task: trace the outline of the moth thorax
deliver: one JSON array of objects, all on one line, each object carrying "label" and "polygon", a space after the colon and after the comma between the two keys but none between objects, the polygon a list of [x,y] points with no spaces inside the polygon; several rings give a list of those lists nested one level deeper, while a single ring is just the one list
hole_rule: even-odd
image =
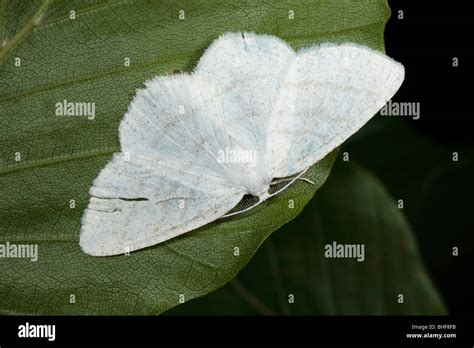
[{"label": "moth thorax", "polygon": [[269,188],[266,189],[268,190],[264,191],[258,195],[259,201],[263,201],[267,199],[270,195],[270,193],[268,191]]},{"label": "moth thorax", "polygon": [[263,180],[259,180],[259,185],[252,186],[248,185],[247,188],[247,193],[253,196],[257,197],[261,200],[262,200],[266,199],[269,195],[268,190],[269,192],[270,185],[268,184]]}]

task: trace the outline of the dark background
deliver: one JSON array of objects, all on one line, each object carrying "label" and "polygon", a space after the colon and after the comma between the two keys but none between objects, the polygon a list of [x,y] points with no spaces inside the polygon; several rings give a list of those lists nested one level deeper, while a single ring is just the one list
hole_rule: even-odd
[{"label": "dark background", "polygon": [[[410,138],[390,137],[388,131],[384,134],[385,146],[378,150],[382,154],[398,153],[385,163],[375,160],[373,152],[358,156],[357,160],[377,175],[393,196],[414,196],[415,206],[406,209],[406,214],[417,238],[422,256],[431,277],[441,294],[451,314],[465,314],[474,312],[471,284],[474,250],[473,205],[474,187],[472,183],[474,171],[473,160],[474,149],[472,137],[472,90],[473,54],[471,28],[474,19],[468,2],[452,2],[388,1],[393,13],[385,32],[386,53],[404,64],[406,69],[406,80],[394,99],[400,101],[413,101],[422,103],[420,120],[402,119],[408,126],[415,129],[420,136]],[[459,152],[459,162],[452,166],[440,166],[453,151]],[[459,246],[459,257],[451,256],[452,246]],[[459,68],[452,67],[452,57],[459,57]],[[398,10],[404,10],[404,20],[398,20]],[[356,150],[360,144],[350,144],[347,148]],[[425,190],[427,180],[431,186]]]}]

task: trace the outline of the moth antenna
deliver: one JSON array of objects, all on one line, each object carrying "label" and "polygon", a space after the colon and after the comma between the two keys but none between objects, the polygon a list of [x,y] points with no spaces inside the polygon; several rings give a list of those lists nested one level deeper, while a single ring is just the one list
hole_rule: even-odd
[{"label": "moth antenna", "polygon": [[298,179],[306,182],[314,186],[315,184],[313,181],[307,178],[298,178]]}]

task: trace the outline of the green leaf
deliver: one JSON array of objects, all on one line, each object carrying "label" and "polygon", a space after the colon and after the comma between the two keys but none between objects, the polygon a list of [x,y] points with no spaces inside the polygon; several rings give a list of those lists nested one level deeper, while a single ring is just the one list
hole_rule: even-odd
[{"label": "green leaf", "polygon": [[[244,271],[226,287],[210,295],[171,310],[166,314],[252,314],[259,313],[343,315],[430,315],[445,314],[445,309],[424,268],[411,230],[401,210],[397,208],[395,199],[390,196],[376,178],[360,167],[348,164],[338,160],[327,182],[298,217],[268,239]],[[365,261],[359,262],[352,258],[325,258],[325,246],[334,242],[341,244],[364,244]],[[288,303],[289,294],[294,295],[294,303]],[[403,303],[398,302],[399,293],[403,295]]]},{"label": "green leaf", "polygon": [[[327,177],[335,155],[328,156],[305,175],[317,183],[315,187],[300,181],[284,194],[246,215],[231,220],[222,220],[167,243],[125,256],[95,258],[82,253],[78,245],[81,214],[89,201],[88,190],[93,180],[114,152],[119,151],[117,129],[132,97],[145,80],[177,69],[190,71],[206,47],[223,32],[244,30],[277,35],[296,48],[323,41],[354,41],[383,51],[383,29],[390,13],[386,1],[239,1],[156,1],[133,3],[126,1],[79,1],[57,1],[0,2],[0,35],[2,39],[0,81],[0,243],[35,243],[39,245],[39,261],[34,263],[24,259],[0,259],[0,312],[7,313],[63,314],[136,314],[159,313],[177,304],[181,293],[187,300],[209,293],[232,279],[246,264],[269,234],[296,216]],[[55,103],[65,100],[76,102],[96,102],[95,120],[55,116]],[[288,209],[288,199],[295,199],[295,209]],[[233,256],[234,247],[240,247],[240,257]],[[131,66],[124,66],[124,58],[129,58]],[[289,19],[289,11],[293,11],[296,19]],[[184,11],[184,20],[179,19],[180,11]],[[75,10],[75,20],[69,16]]]}]

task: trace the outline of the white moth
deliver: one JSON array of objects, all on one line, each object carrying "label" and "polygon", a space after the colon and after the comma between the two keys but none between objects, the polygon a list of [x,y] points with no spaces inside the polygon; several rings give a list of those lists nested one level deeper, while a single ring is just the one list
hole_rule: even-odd
[{"label": "white moth", "polygon": [[116,154],[96,178],[90,191],[91,198],[82,220],[80,244],[85,253],[97,256],[115,255],[155,245],[207,224],[225,215],[247,194],[255,196],[262,202],[270,197],[269,186],[277,178],[283,178],[300,173],[321,159],[359,129],[396,93],[404,78],[404,67],[383,54],[363,46],[350,43],[317,45],[295,52],[288,44],[276,37],[249,33],[228,33],[216,40],[205,52],[193,74],[183,74],[157,77],[145,83],[145,88],[137,92],[119,128],[121,152]]}]

